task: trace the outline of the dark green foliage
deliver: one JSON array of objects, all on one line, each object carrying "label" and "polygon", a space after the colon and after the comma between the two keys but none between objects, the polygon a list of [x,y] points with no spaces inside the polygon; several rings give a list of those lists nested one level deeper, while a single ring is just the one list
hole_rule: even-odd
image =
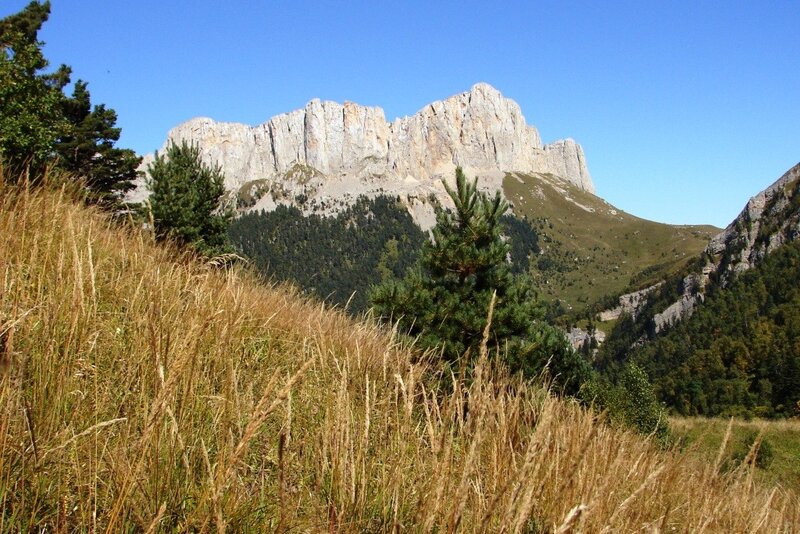
[{"label": "dark green foliage", "polygon": [[538,235],[526,217],[520,218],[507,214],[502,216],[501,220],[503,229],[503,234],[508,238],[508,242],[510,246],[511,264],[511,269],[513,273],[518,274],[528,272],[530,263],[531,256],[536,257],[540,251],[538,240]]},{"label": "dark green foliage", "polygon": [[599,408],[607,410],[612,420],[634,430],[647,435],[653,434],[660,443],[666,445],[670,436],[666,412],[664,408],[658,401],[645,372],[635,364],[627,364],[618,375],[618,379],[614,383],[606,377],[598,375],[588,382],[581,392],[581,396]]},{"label": "dark green foliage", "polygon": [[62,89],[69,81],[70,68],[62,65],[56,72],[47,74],[43,72],[49,65],[41,51],[37,35],[49,15],[50,3],[31,2],[23,11],[0,20],[0,154],[13,176],[28,168],[38,172],[52,155],[55,141],[67,128],[61,111]]},{"label": "dark green foliage", "polygon": [[733,445],[733,449],[725,462],[727,468],[732,469],[736,468],[742,465],[753,465],[760,469],[768,469],[774,460],[775,454],[774,446],[768,438],[764,437],[753,429],[749,429],[744,435],[734,441]]},{"label": "dark green foliage", "polygon": [[386,320],[398,322],[401,330],[417,338],[421,347],[439,349],[446,362],[453,364],[466,355],[470,358],[477,357],[493,293],[497,298],[488,339],[490,352],[505,359],[513,372],[521,371],[528,377],[538,376],[548,362],[557,384],[570,392],[576,391],[588,368],[584,361],[575,357],[563,334],[542,321],[544,312],[527,277],[514,276],[506,260],[510,247],[502,238],[502,217],[509,207],[498,193],[492,198],[477,191],[477,180],[469,184],[460,168],[456,172],[456,190],[446,188],[455,205],[454,212],[437,207],[437,225],[432,229],[433,240],[424,243],[418,265],[401,280],[390,280],[375,288],[371,294],[371,300],[377,313]]},{"label": "dark green foliage", "polygon": [[413,264],[426,237],[396,198],[380,196],[373,199],[362,197],[337,217],[325,217],[313,214],[306,216],[297,208],[282,206],[271,212],[246,213],[234,220],[229,230],[231,240],[242,255],[250,259],[260,271],[280,281],[291,281],[331,303],[343,306],[349,301],[348,310],[354,313],[363,313],[368,308],[367,289],[372,285],[401,275]]},{"label": "dark green foliage", "polygon": [[119,200],[120,194],[133,188],[132,180],[137,176],[137,168],[142,160],[132,150],[115,148],[114,144],[120,137],[121,129],[114,126],[117,118],[114,110],[106,108],[103,104],[92,107],[86,83],[80,80],[75,84],[72,97],[63,99],[62,105],[64,117],[70,126],[58,140],[56,146],[60,167],[81,177],[94,195],[96,199],[107,203]]},{"label": "dark green foliage", "polygon": [[[582,352],[575,351],[565,338],[563,331],[547,323],[543,320],[539,320],[536,324],[531,326],[526,342],[526,346],[522,346],[522,350],[509,350],[506,356],[506,362],[512,372],[521,372],[524,377],[531,378],[538,377],[546,368],[546,376],[550,379],[556,392],[574,396],[578,394],[581,389],[594,375],[591,367]],[[509,344],[509,349],[514,346]]]},{"label": "dark green foliage", "polygon": [[210,167],[201,162],[199,147],[184,142],[180,144],[170,143],[166,155],[157,153],[154,162],[148,166],[151,210],[155,233],[158,239],[172,238],[180,244],[191,246],[203,255],[215,255],[229,251],[226,231],[231,215],[220,203],[224,194],[224,177],[219,166]]},{"label": "dark green foliage", "polygon": [[[713,286],[708,290],[705,301],[690,318],[677,324],[664,335],[655,336],[642,324],[621,320],[601,351],[609,368],[627,360],[637,362],[652,380],[658,397],[678,413],[686,415],[725,415],[769,417],[791,417],[800,399],[800,243],[794,242],[775,250],[758,266],[740,275],[727,287]],[[628,351],[633,339],[640,335],[648,335],[653,340]]]},{"label": "dark green foliage", "polygon": [[[50,2],[48,0],[43,3],[32,1],[20,12],[0,20],[0,36],[2,36],[2,41],[0,41],[3,45],[12,44],[19,40],[23,42],[36,43],[38,32],[43,24],[48,19],[50,12]],[[46,64],[41,67],[39,68],[44,68]]]},{"label": "dark green foliage", "polygon": [[[657,312],[662,310],[680,298],[683,293],[683,276],[679,274],[668,278],[660,287],[649,294],[645,303],[638,309],[636,320],[626,313],[621,316],[601,347],[595,361],[595,367],[605,374],[615,377],[617,372],[622,368],[627,360],[632,347],[655,336],[653,318]],[[616,306],[618,298],[614,298]]]}]

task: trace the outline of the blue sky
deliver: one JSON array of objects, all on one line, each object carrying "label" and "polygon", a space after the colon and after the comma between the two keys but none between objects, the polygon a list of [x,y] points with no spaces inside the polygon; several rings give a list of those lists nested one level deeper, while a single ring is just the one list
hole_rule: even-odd
[{"label": "blue sky", "polygon": [[[169,128],[196,116],[255,124],[300,107],[313,97],[381,106],[388,120],[413,113],[428,103],[469,89],[475,82],[486,81],[519,103],[529,124],[537,126],[545,142],[571,136],[583,146],[598,195],[634,215],[665,222],[728,224],[750,197],[771,183],[800,159],[800,4],[793,2],[397,2],[283,2],[228,0],[161,1],[53,0],[51,17],[40,35],[51,64],[71,64],[75,78],[86,79],[94,101],[116,109],[124,133],[120,144],[144,154],[160,147]],[[20,10],[28,1],[3,0],[0,17]]]}]

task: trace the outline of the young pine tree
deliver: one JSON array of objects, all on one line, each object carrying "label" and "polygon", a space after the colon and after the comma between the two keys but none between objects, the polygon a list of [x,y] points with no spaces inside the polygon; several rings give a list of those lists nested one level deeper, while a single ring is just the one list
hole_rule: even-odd
[{"label": "young pine tree", "polygon": [[191,246],[203,255],[211,256],[230,251],[226,231],[231,215],[222,204],[222,198],[225,192],[223,174],[219,166],[208,167],[201,160],[198,146],[184,142],[180,144],[171,143],[165,155],[156,153],[155,160],[148,167],[150,195],[149,199],[155,232],[158,239],[171,238],[184,245]]},{"label": "young pine tree", "polygon": [[398,322],[401,330],[417,338],[423,348],[438,348],[446,362],[452,364],[463,357],[476,358],[482,338],[493,293],[497,295],[489,341],[489,350],[504,359],[513,372],[521,371],[527,377],[535,377],[549,364],[550,374],[570,393],[574,393],[590,373],[588,365],[573,352],[564,335],[543,322],[544,312],[526,276],[513,276],[507,257],[510,247],[502,238],[501,218],[509,207],[497,191],[493,199],[477,190],[477,180],[469,183],[460,167],[456,171],[456,190],[444,185],[454,204],[454,212],[437,207],[437,223],[432,231],[433,240],[425,243],[417,266],[401,280],[390,280],[375,287],[371,293],[371,301],[375,310],[382,318]]}]

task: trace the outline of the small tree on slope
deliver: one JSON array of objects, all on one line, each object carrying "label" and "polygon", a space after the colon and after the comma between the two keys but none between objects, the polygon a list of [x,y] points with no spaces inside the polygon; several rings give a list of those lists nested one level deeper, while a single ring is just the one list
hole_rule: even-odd
[{"label": "small tree on slope", "polygon": [[230,216],[221,204],[224,193],[224,177],[219,166],[209,167],[202,163],[198,147],[183,142],[179,145],[171,142],[165,155],[156,153],[155,160],[148,167],[151,207],[155,233],[158,239],[171,238],[182,244],[191,246],[201,253],[209,256],[226,252],[229,248],[226,231]]},{"label": "small tree on slope", "polygon": [[492,199],[477,190],[477,180],[469,183],[460,167],[456,171],[456,189],[445,187],[455,206],[453,212],[436,207],[437,223],[432,231],[433,240],[424,245],[417,267],[409,272],[404,279],[387,281],[372,290],[371,300],[375,310],[384,319],[398,321],[401,330],[419,338],[419,344],[425,348],[440,348],[444,359],[451,365],[464,355],[476,358],[492,296],[496,291],[497,297],[490,333],[490,350],[504,358],[513,372],[522,371],[526,377],[537,376],[549,362],[551,375],[570,393],[574,393],[591,372],[588,365],[573,352],[563,334],[543,322],[543,310],[527,277],[513,275],[506,259],[510,247],[502,240],[500,219],[509,207],[498,191]]}]

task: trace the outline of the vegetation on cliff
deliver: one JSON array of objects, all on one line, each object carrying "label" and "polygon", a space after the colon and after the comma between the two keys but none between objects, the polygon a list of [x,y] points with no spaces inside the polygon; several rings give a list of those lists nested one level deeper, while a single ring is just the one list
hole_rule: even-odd
[{"label": "vegetation on cliff", "polygon": [[796,241],[800,201],[799,166],[795,166],[769,187],[751,199],[737,219],[709,244],[704,255],[698,258],[685,270],[666,279],[662,285],[650,293],[644,305],[632,316],[621,317],[599,352],[595,365],[613,375],[628,362],[634,362],[647,372],[659,398],[678,414],[685,415],[784,418],[800,415],[800,292],[800,242]]},{"label": "vegetation on cliff", "polygon": [[[767,417],[788,417],[800,415],[800,289],[800,243],[792,242],[782,246],[765,258],[762,263],[740,275],[727,287],[712,283],[706,294],[704,302],[696,308],[691,317],[677,323],[665,333],[655,335],[647,319],[653,315],[645,313],[635,322],[627,318],[620,321],[601,352],[603,364],[612,367],[622,360],[633,361],[646,370],[660,399],[678,413],[685,415],[727,415]],[[649,343],[634,343],[643,336]]]}]

